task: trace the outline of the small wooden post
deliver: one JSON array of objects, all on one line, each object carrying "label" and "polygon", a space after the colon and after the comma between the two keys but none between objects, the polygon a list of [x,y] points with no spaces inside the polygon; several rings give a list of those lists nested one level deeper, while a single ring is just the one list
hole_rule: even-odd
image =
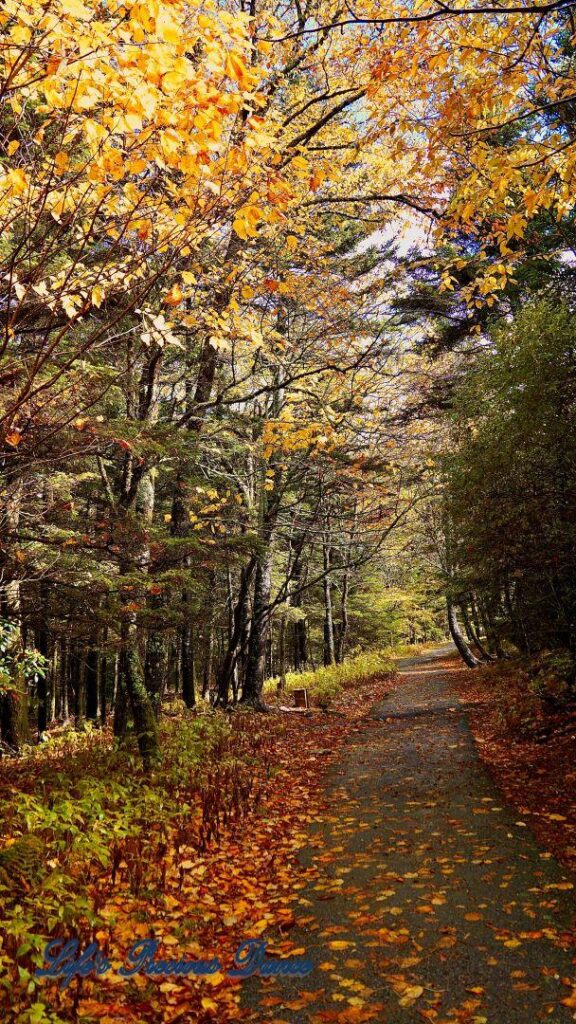
[{"label": "small wooden post", "polygon": [[307,689],[305,688],[298,688],[293,690],[294,706],[298,708],[309,708]]}]

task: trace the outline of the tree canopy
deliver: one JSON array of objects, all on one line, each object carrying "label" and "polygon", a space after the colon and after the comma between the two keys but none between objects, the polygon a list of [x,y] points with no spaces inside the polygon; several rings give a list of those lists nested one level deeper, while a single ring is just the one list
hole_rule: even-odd
[{"label": "tree canopy", "polygon": [[157,717],[165,693],[177,691],[191,708],[200,694],[223,706],[235,700],[261,708],[264,679],[343,658],[360,645],[444,636],[444,601],[459,612],[488,658],[504,650],[555,644],[574,652],[572,462],[566,436],[573,418],[573,350],[570,331],[570,260],[573,249],[574,35],[572,4],[376,4],[362,0],[353,10],[320,0],[301,5],[152,2],[8,1],[1,16],[0,224],[2,613],[13,666],[26,657],[33,668],[7,670],[2,709],[4,741],[14,749],[26,738],[26,703],[31,702],[39,736],[53,719],[106,719],[112,707],[119,735],[131,716],[146,765],[157,755]]}]

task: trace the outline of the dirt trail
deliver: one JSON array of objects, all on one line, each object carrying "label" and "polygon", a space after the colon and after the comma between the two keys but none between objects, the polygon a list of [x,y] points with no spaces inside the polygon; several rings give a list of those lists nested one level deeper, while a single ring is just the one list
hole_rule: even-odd
[{"label": "dirt trail", "polygon": [[461,1020],[473,1024],[558,1024],[576,1019],[576,1008],[562,1004],[573,992],[568,982],[576,976],[568,931],[575,912],[573,880],[538,846],[525,824],[508,808],[478,760],[463,710],[451,685],[451,675],[462,665],[436,657],[403,661],[397,687],[350,741],[328,779],[328,813],[312,830],[303,861],[304,871],[315,865],[297,908],[298,924],[290,936],[315,964],[314,972],[302,980],[246,981],[243,990],[243,1006],[254,1010],[253,1021],[292,1024],[371,1021],[413,1024],[427,1020],[442,1024]]}]

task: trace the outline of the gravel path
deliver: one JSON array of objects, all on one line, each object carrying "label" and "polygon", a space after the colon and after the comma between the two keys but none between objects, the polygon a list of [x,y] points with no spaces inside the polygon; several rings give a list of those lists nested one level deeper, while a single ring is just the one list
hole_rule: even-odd
[{"label": "gravel path", "polygon": [[350,741],[328,780],[328,812],[310,832],[310,845],[303,857],[303,870],[309,879],[297,909],[298,924],[289,936],[315,964],[314,972],[302,980],[245,981],[242,1005],[254,1011],[251,1020],[306,1024],[374,1021],[398,1024],[469,1022],[473,1024],[559,1024],[576,1019],[576,1007],[561,1003],[571,996],[575,972],[569,930],[575,911],[573,883],[550,856],[540,849],[520,817],[506,805],[478,760],[465,715],[450,685],[450,673],[461,666],[428,657],[401,663],[397,688]]}]

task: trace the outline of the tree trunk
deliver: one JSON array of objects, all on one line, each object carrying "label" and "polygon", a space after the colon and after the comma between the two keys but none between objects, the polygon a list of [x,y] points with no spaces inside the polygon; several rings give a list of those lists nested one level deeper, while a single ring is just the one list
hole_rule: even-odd
[{"label": "tree trunk", "polygon": [[350,575],[350,569],[347,567],[344,574],[342,586],[341,603],[341,621],[338,634],[338,642],[336,654],[336,658],[338,665],[344,661],[345,651],[349,625],[348,610],[348,602]]},{"label": "tree trunk", "polygon": [[194,708],[196,704],[195,681],[195,664],[193,640],[191,628],[189,624],[185,622],[181,632],[181,662],[182,684],[182,697],[187,708]]},{"label": "tree trunk", "polygon": [[[307,626],[305,617],[302,613],[302,617],[297,617],[293,623],[293,663],[296,673],[304,670],[308,661],[307,638]],[[304,571],[301,551],[298,552],[295,558],[292,572],[293,588],[292,604],[294,608],[302,610],[302,596],[301,587],[304,575]]]},{"label": "tree trunk", "polygon": [[467,666],[471,668],[478,666],[479,662],[470,649],[458,623],[456,611],[456,607],[448,598],[447,603],[448,624],[451,636],[460,655]]},{"label": "tree trunk", "polygon": [[97,646],[93,645],[88,650],[85,662],[86,700],[86,718],[94,723],[98,719],[98,664],[99,658]]},{"label": "tree trunk", "polygon": [[60,651],[60,647],[57,641],[53,639],[52,648],[50,670],[50,675],[51,683],[48,710],[48,724],[51,725],[57,717],[57,704],[60,674],[60,664],[59,659]]},{"label": "tree trunk", "polygon": [[206,629],[202,684],[202,695],[205,700],[209,698],[213,674],[214,652],[214,636],[215,622],[216,600],[215,596],[216,580],[216,576],[213,572],[211,579],[211,590],[209,600],[208,618]]},{"label": "tree trunk", "polygon": [[107,718],[108,706],[107,678],[108,672],[108,658],[104,654],[100,661],[99,684],[99,699],[100,705],[99,712],[101,725],[105,727]]},{"label": "tree trunk", "polygon": [[151,630],[148,634],[144,664],[144,672],[146,689],[151,698],[153,707],[157,716],[159,716],[164,688],[165,666],[165,650],[163,634],[156,630]]},{"label": "tree trunk", "polygon": [[[0,696],[0,732],[7,745],[17,751],[26,743],[30,742],[30,728],[28,714],[28,694],[26,682],[22,672],[18,671],[11,681],[13,687]],[[23,481],[10,471],[6,475],[6,504],[3,510],[3,518],[8,532],[16,534],[20,521]],[[20,582],[16,579],[8,579],[0,592],[2,603],[2,612],[11,620],[20,623],[21,648],[23,648],[21,616],[21,605]],[[0,551],[0,560],[1,575],[4,579],[4,563],[8,563],[9,554],[5,540]]]},{"label": "tree trunk", "polygon": [[470,600],[471,620],[473,624],[476,635],[479,636],[482,634],[482,626],[481,626],[479,614],[476,602],[476,598],[473,591],[470,595]]},{"label": "tree trunk", "polygon": [[480,610],[484,626],[484,633],[490,646],[494,649],[495,654],[498,658],[503,657],[503,651],[501,645],[501,640],[493,618],[489,603],[486,599],[482,598],[480,602]]},{"label": "tree trunk", "polygon": [[135,623],[129,623],[126,630],[125,669],[125,682],[133,717],[136,738],[144,769],[148,774],[158,759],[159,753],[159,743],[157,722],[152,702],[145,685],[143,665],[137,629]]},{"label": "tree trunk", "polygon": [[279,628],[278,649],[278,670],[279,680],[278,687],[279,691],[284,691],[286,684],[286,642],[287,620],[287,610],[282,612]]},{"label": "tree trunk", "polygon": [[255,559],[251,559],[247,566],[243,568],[241,573],[239,590],[233,613],[233,627],[227,650],[218,671],[218,682],[217,703],[221,706],[226,706],[228,702],[230,686],[237,663],[247,618],[249,589],[255,566]]},{"label": "tree trunk", "polygon": [[35,647],[44,658],[46,663],[44,672],[38,674],[36,684],[37,706],[37,728],[39,737],[46,731],[48,722],[48,692],[49,636],[47,614],[47,605],[48,599],[45,582],[39,585],[39,603],[38,616],[34,630]]},{"label": "tree trunk", "polygon": [[521,652],[528,655],[530,654],[530,642],[521,615],[516,612],[510,586],[509,583],[505,583],[503,591],[503,603],[510,622],[513,641]]},{"label": "tree trunk", "polygon": [[15,751],[19,751],[23,745],[30,742],[30,729],[28,717],[28,699],[26,682],[22,671],[18,670],[15,677],[11,679],[12,688],[3,695],[1,706],[1,731],[4,742]]},{"label": "tree trunk", "polygon": [[252,623],[249,642],[247,663],[242,695],[242,702],[261,710],[265,707],[262,701],[262,690],[265,676],[267,636],[269,627],[272,561],[272,546],[270,537],[266,551],[259,556],[255,577],[254,590]]},{"label": "tree trunk", "polygon": [[63,722],[67,722],[69,718],[69,706],[68,702],[69,684],[69,643],[67,639],[63,637],[60,642],[60,677],[58,715]]},{"label": "tree trunk", "polygon": [[494,661],[495,659],[487,650],[483,645],[476,631],[472,620],[469,614],[465,598],[460,603],[460,607],[465,628],[468,639],[475,646],[479,653],[481,658],[487,661]]},{"label": "tree trunk", "polygon": [[293,643],[293,661],[295,671],[300,672],[304,671],[307,665],[308,659],[308,650],[307,623],[304,617],[294,622]]},{"label": "tree trunk", "polygon": [[338,640],[336,654],[337,662],[341,664],[344,660],[349,627],[348,604],[351,577],[352,573],[353,550],[357,532],[358,518],[358,511],[357,502],[355,502],[352,522],[345,552],[345,567],[342,581],[341,600],[341,620],[338,633]]},{"label": "tree trunk", "polygon": [[86,706],[86,693],[84,665],[79,655],[78,650],[74,647],[71,666],[74,694],[75,722],[77,728],[81,725],[85,718]]},{"label": "tree trunk", "polygon": [[120,740],[124,738],[127,732],[128,720],[128,698],[125,681],[126,674],[125,665],[125,653],[123,650],[117,660],[117,669],[116,690],[114,703],[113,736]]},{"label": "tree trunk", "polygon": [[335,664],[336,660],[335,651],[334,630],[331,585],[330,571],[331,563],[331,550],[328,538],[326,536],[323,541],[323,553],[324,575],[323,580],[324,602],[324,637],[323,658],[324,666],[328,667]]}]

